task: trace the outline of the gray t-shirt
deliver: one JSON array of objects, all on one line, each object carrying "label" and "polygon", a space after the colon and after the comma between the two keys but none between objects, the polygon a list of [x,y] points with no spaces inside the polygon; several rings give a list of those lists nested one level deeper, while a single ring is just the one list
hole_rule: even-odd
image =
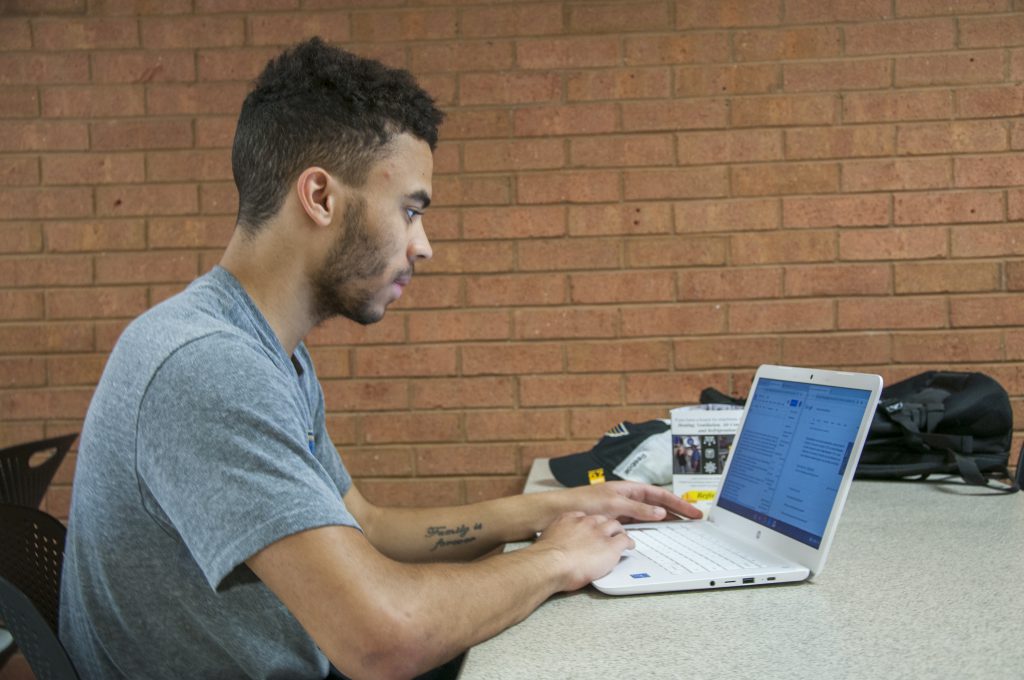
[{"label": "gray t-shirt", "polygon": [[86,417],[78,453],[61,594],[60,636],[82,678],[324,678],[330,664],[298,622],[243,562],[281,537],[327,524],[359,527],[342,500],[352,483],[326,431],[323,396],[307,349],[301,344],[290,358],[257,308],[231,273],[219,267],[192,283],[186,291],[144,313],[126,329],[111,355]]}]

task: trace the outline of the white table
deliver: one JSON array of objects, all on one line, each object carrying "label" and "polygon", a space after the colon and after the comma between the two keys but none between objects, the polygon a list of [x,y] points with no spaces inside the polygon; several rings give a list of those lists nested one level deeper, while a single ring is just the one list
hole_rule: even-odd
[{"label": "white table", "polygon": [[[469,651],[460,678],[466,680],[561,678],[717,678],[728,679],[937,678],[1024,679],[1024,494],[987,496],[984,491],[952,483],[854,481],[825,570],[812,581],[799,584],[623,597],[605,596],[591,587],[550,599],[522,623]],[[535,461],[525,489],[528,494],[558,488],[545,459]]]}]

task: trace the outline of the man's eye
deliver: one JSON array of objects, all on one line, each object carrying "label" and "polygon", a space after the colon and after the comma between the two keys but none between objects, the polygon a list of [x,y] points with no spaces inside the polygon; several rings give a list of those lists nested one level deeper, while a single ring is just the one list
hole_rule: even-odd
[{"label": "man's eye", "polygon": [[412,208],[406,208],[407,218],[411,221],[415,219],[418,216],[422,215],[422,212],[419,211]]}]

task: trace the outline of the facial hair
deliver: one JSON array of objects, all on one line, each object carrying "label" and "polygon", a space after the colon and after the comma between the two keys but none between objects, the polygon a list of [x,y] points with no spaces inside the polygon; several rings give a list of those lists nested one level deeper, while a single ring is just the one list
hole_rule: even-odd
[{"label": "facial hair", "polygon": [[[323,265],[311,278],[314,297],[314,313],[317,324],[331,317],[340,315],[363,325],[375,323],[384,316],[384,304],[375,309],[373,297],[381,290],[372,288],[387,270],[389,258],[386,254],[394,251],[392,244],[381,237],[371,234],[367,218],[366,201],[360,197],[347,205],[342,220],[341,230],[334,242]],[[395,278],[413,273],[411,267],[396,274]]]}]

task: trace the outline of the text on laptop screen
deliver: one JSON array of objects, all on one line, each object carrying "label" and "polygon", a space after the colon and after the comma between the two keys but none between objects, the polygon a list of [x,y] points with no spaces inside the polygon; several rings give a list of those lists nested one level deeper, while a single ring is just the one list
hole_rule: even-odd
[{"label": "text on laptop screen", "polygon": [[815,548],[819,547],[870,396],[867,390],[761,378],[753,394],[719,499],[719,506]]}]

